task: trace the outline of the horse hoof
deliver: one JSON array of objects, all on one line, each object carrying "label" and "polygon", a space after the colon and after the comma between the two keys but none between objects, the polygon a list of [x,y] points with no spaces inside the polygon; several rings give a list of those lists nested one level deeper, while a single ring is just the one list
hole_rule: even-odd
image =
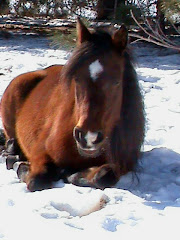
[{"label": "horse hoof", "polygon": [[117,183],[118,179],[118,178],[116,174],[111,167],[107,165],[107,166],[102,167],[95,175],[92,180],[93,184],[96,188],[105,189],[105,188],[114,186]]},{"label": "horse hoof", "polygon": [[77,186],[84,187],[91,187],[91,185],[88,180],[84,177],[82,176],[84,175],[80,172],[73,174],[68,177],[67,180],[68,183],[71,183]]},{"label": "horse hoof", "polygon": [[17,162],[19,161],[19,156],[18,155],[12,156],[14,155],[9,155],[8,157],[7,155],[6,162],[6,167],[8,170],[13,169],[13,165]]},{"label": "horse hoof", "polygon": [[27,182],[27,186],[28,190],[32,192],[39,191],[52,188],[52,181],[49,180],[45,177],[47,176],[41,175],[37,175],[37,176],[30,178],[29,179]]},{"label": "horse hoof", "polygon": [[13,169],[17,174],[17,175],[21,182],[25,182],[26,180],[26,178],[29,172],[29,164],[24,162],[15,162],[13,165]]}]

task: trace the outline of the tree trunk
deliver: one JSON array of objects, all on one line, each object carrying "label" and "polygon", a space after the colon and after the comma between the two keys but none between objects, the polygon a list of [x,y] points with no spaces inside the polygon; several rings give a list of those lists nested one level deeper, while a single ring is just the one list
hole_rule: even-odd
[{"label": "tree trunk", "polygon": [[9,13],[9,0],[1,0],[0,3],[1,1],[0,6],[0,14],[5,14]]},{"label": "tree trunk", "polygon": [[160,28],[161,29],[159,29],[161,33],[161,30],[164,34],[165,30],[165,23],[164,19],[165,17],[161,9],[162,0],[157,0],[157,23]]},{"label": "tree trunk", "polygon": [[108,16],[109,18],[112,14],[112,16],[116,16],[116,11],[115,13],[118,4],[121,2],[125,3],[125,0],[98,0],[97,7],[97,19],[100,20],[108,19]]}]

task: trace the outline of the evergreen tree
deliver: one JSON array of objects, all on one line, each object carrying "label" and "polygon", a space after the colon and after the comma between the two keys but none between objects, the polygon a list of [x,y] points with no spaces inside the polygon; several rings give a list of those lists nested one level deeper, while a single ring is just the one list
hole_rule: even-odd
[{"label": "evergreen tree", "polygon": [[8,13],[9,9],[8,11],[9,7],[9,0],[0,0],[0,14],[3,14]]},{"label": "evergreen tree", "polygon": [[163,0],[157,0],[157,6],[156,4],[157,12],[157,22],[159,26],[161,31],[164,33],[165,31],[165,23],[164,19],[165,21],[165,16],[163,11],[162,10],[162,4]]},{"label": "evergreen tree", "polygon": [[161,8],[167,19],[173,22],[177,20],[178,18],[180,22],[180,1],[178,0],[161,0]]}]

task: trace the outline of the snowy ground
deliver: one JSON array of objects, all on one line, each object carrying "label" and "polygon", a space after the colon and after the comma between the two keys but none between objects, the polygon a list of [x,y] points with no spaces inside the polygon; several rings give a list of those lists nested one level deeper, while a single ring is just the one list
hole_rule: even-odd
[{"label": "snowy ground", "polygon": [[[149,46],[141,45],[135,48],[138,62],[137,69],[144,96],[147,122],[147,132],[144,145],[144,152],[137,175],[138,179],[130,173],[123,177],[114,188],[102,191],[89,188],[82,188],[60,182],[56,183],[53,189],[32,193],[28,192],[24,183],[20,183],[16,176],[15,172],[6,170],[3,157],[0,157],[0,239],[5,240],[53,239],[70,238],[89,238],[95,236],[101,237],[101,239],[112,237],[116,239],[179,239],[180,227],[179,219],[180,213],[180,143],[179,139],[180,129],[180,56],[172,52]],[[48,40],[40,37],[17,37],[6,40],[0,38],[0,98],[11,79],[21,73],[42,68],[54,64],[65,63],[70,54],[63,51],[50,49]]]}]

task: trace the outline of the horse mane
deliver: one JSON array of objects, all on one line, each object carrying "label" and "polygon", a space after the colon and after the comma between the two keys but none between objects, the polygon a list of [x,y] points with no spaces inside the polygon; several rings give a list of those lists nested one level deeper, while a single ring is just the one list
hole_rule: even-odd
[{"label": "horse mane", "polygon": [[123,97],[121,110],[120,115],[120,119],[114,128],[112,132],[110,141],[111,155],[111,161],[118,164],[121,168],[121,173],[129,171],[135,171],[135,167],[137,167],[137,161],[140,156],[140,152],[142,144],[144,140],[144,135],[145,131],[144,126],[145,125],[144,108],[140,89],[137,77],[137,75],[132,62],[132,57],[126,50],[124,53],[125,62],[125,66],[123,80]]},{"label": "horse mane", "polygon": [[80,67],[84,64],[86,60],[95,56],[101,56],[105,54],[107,55],[108,51],[110,53],[113,47],[112,39],[110,33],[106,32],[102,30],[97,30],[97,31],[91,34],[91,38],[90,41],[87,41],[83,43],[78,47],[76,49],[73,53],[72,56],[63,69],[62,74],[63,79],[64,79],[68,80],[68,84],[70,82],[76,74],[79,68]]}]

